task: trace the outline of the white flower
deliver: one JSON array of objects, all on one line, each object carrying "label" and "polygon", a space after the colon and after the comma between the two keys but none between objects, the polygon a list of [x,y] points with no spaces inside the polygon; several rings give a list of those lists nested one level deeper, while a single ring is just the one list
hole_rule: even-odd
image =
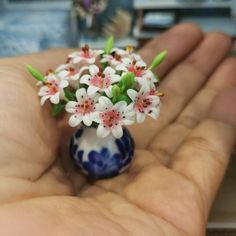
[{"label": "white flower", "polygon": [[134,54],[131,49],[130,51],[128,46],[127,49],[128,50],[125,50],[117,48],[112,49],[110,54],[108,54],[104,55],[102,59],[101,58],[101,63],[108,63],[111,67],[115,67],[121,64],[123,64],[123,60],[125,59],[136,60],[136,61],[141,60],[141,58],[138,54]]},{"label": "white flower", "polygon": [[111,53],[109,54],[104,55],[101,61],[101,63],[107,63],[111,66],[114,67],[122,63],[122,59],[126,56],[128,55],[126,51],[122,49],[117,48],[113,48],[115,49],[112,49]]},{"label": "white flower", "polygon": [[127,103],[124,101],[117,102],[114,106],[110,99],[102,95],[99,99],[99,103],[95,105],[96,109],[96,115],[93,120],[99,124],[97,131],[97,135],[100,137],[105,137],[111,133],[117,138],[121,138],[123,134],[122,124],[123,125],[130,125],[134,123],[135,115],[133,108],[133,104],[131,102],[131,104],[127,106]]},{"label": "white flower", "polygon": [[96,59],[99,55],[103,53],[103,50],[92,50],[88,45],[84,45],[86,46],[82,47],[82,50],[77,52],[71,53],[69,56],[69,60],[70,58],[71,63],[76,64],[83,61],[88,62],[86,63],[91,64],[95,63]]},{"label": "white flower", "polygon": [[160,99],[158,96],[154,95],[151,94],[153,93],[146,88],[145,87],[141,87],[140,91],[138,92],[132,89],[129,89],[127,92],[128,95],[132,100],[134,104],[134,109],[136,114],[136,118],[138,123],[142,123],[145,119],[145,116],[148,115],[154,119],[158,119],[157,118],[160,112]]},{"label": "white flower", "polygon": [[81,88],[76,91],[76,95],[77,101],[71,101],[66,104],[65,110],[70,113],[74,113],[73,114],[69,119],[69,125],[73,127],[77,126],[78,125],[83,121],[83,122],[86,126],[90,126],[91,125],[93,121],[93,117],[95,110],[95,103],[97,102],[99,95],[95,93],[96,94],[91,94],[93,95],[87,93],[85,88]]},{"label": "white flower", "polygon": [[90,87],[88,87],[88,92],[90,93],[94,93],[98,91],[101,92],[105,92],[108,97],[111,97],[112,95],[112,84],[119,81],[122,78],[118,75],[114,73],[116,73],[116,71],[110,67],[105,67],[107,68],[103,71],[99,69],[96,65],[90,65],[89,68],[89,72],[90,74],[83,75],[80,80],[81,85],[82,84],[86,84]]},{"label": "white flower", "polygon": [[89,68],[87,66],[83,66],[83,67],[77,69],[73,66],[69,64],[65,64],[60,66],[56,69],[57,76],[62,79],[69,80],[79,80],[83,72]]},{"label": "white flower", "polygon": [[38,95],[42,97],[41,100],[41,105],[43,105],[47,99],[50,99],[51,103],[56,104],[57,104],[60,102],[60,98],[63,98],[64,96],[64,91],[63,89],[69,85],[68,81],[64,80],[60,80],[55,74],[51,73],[49,73],[45,78],[46,81],[41,83],[41,85],[43,85],[39,90]]},{"label": "white flower", "polygon": [[132,46],[127,46],[126,49],[126,54],[128,59],[129,57],[129,59],[138,61],[142,60],[141,56],[137,54],[133,53],[134,49],[134,47]]},{"label": "white flower", "polygon": [[134,73],[135,77],[135,80],[141,85],[139,86],[143,86],[151,88],[153,87],[155,82],[157,82],[155,76],[151,70],[146,70],[147,66],[145,62],[141,60],[136,61],[136,60],[128,58],[124,58],[126,59],[123,59],[123,64],[118,65],[116,68],[117,70],[126,72],[130,72]]}]

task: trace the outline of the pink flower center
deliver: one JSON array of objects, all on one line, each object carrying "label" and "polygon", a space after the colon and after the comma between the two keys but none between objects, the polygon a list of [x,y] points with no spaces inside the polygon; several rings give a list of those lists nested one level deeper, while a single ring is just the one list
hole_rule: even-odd
[{"label": "pink flower center", "polygon": [[97,72],[99,73],[90,79],[90,84],[96,87],[101,88],[108,88],[111,84],[111,78],[108,76],[107,76],[101,72]]},{"label": "pink flower center", "polygon": [[136,61],[134,60],[128,68],[129,73],[130,72],[133,72],[136,77],[140,77],[144,74],[145,70],[145,66],[143,66],[141,67],[136,65]]},{"label": "pink flower center", "polygon": [[71,67],[66,70],[69,72],[69,76],[73,76],[74,75],[77,73],[75,69]]},{"label": "pink flower center", "polygon": [[121,115],[118,111],[112,110],[111,111],[107,111],[100,113],[100,120],[101,118],[104,126],[104,127],[109,128],[111,128],[118,125],[121,120]]},{"label": "pink flower center", "polygon": [[144,113],[146,109],[152,105],[152,103],[148,97],[146,96],[148,95],[140,95],[142,96],[138,96],[135,102],[135,109],[139,111],[140,113]]},{"label": "pink flower center", "polygon": [[44,85],[48,87],[49,91],[48,90],[48,95],[52,95],[56,94],[59,90],[59,86],[57,82],[54,80],[50,81],[52,82],[44,82]]},{"label": "pink flower center", "polygon": [[82,51],[81,56],[85,58],[89,58],[93,55],[90,54],[90,47],[86,44],[83,48],[82,46]]},{"label": "pink flower center", "polygon": [[157,92],[155,88],[152,88],[149,93],[149,95],[156,95]]},{"label": "pink flower center", "polygon": [[112,52],[111,54],[113,59],[120,62],[122,58],[123,57],[115,52]]},{"label": "pink flower center", "polygon": [[83,103],[78,103],[76,106],[76,113],[84,115],[84,114],[89,113],[95,111],[94,102],[91,98],[89,98],[83,101],[81,102]]}]

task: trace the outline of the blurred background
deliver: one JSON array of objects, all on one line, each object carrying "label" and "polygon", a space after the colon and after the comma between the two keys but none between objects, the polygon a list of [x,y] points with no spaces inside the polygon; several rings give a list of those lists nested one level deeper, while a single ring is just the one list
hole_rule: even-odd
[{"label": "blurred background", "polygon": [[123,46],[130,44],[137,47],[141,46],[154,36],[161,33],[175,24],[181,22],[194,22],[200,25],[204,31],[215,30],[221,30],[229,34],[234,38],[236,34],[236,0],[109,0],[47,0],[0,0],[0,57],[18,55],[38,51],[52,47],[76,47],[88,42],[94,47],[101,47],[104,43],[105,38],[111,35],[116,37],[117,46]]}]

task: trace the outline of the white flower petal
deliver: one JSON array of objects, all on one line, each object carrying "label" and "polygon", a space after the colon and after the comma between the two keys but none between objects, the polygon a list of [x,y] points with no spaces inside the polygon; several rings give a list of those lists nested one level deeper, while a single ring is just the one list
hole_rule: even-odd
[{"label": "white flower petal", "polygon": [[58,72],[63,71],[69,68],[70,66],[70,64],[64,64],[60,65],[59,67],[57,67],[55,71]]},{"label": "white flower petal", "polygon": [[137,54],[133,53],[129,55],[130,58],[136,61],[138,61],[142,60],[141,56]]},{"label": "white flower petal", "polygon": [[94,122],[99,123],[100,123],[101,120],[99,116],[100,114],[100,112],[92,112],[90,115],[91,118]]},{"label": "white flower petal", "polygon": [[125,55],[128,53],[124,50],[119,48],[114,48],[111,50],[111,54],[112,52],[116,52],[116,54],[121,55]]},{"label": "white flower petal", "polygon": [[68,81],[64,80],[61,80],[60,85],[59,83],[59,88],[64,88],[68,86],[69,85]]},{"label": "white flower petal", "polygon": [[143,123],[145,119],[145,114],[143,113],[137,112],[136,119],[137,117],[137,122],[139,123]]},{"label": "white flower petal", "polygon": [[136,66],[139,67],[146,67],[146,63],[144,61],[140,60],[139,59],[136,63]]},{"label": "white flower petal", "polygon": [[154,119],[156,120],[158,117],[160,113],[160,109],[152,109],[152,112],[147,114],[148,115]]},{"label": "white flower petal", "polygon": [[121,77],[119,75],[113,74],[115,75],[111,75],[111,78],[112,84],[121,80]]},{"label": "white flower petal", "polygon": [[126,106],[125,113],[133,112],[134,110],[134,103],[130,103],[127,107]]},{"label": "white flower petal", "polygon": [[133,61],[129,58],[126,58],[126,57],[122,59],[122,61],[125,66],[129,66],[132,62]]},{"label": "white flower petal", "polygon": [[127,67],[123,64],[120,64],[116,66],[116,70],[121,71],[123,71],[128,72],[128,71]]},{"label": "white flower petal", "polygon": [[79,103],[72,101],[71,101],[67,103],[65,107],[65,110],[69,113],[74,113],[76,109],[76,105]]},{"label": "white flower petal", "polygon": [[105,55],[100,61],[101,63],[105,63],[109,61],[109,55]]},{"label": "white flower petal", "polygon": [[59,71],[57,75],[60,79],[63,79],[68,77],[69,73],[69,71],[65,70],[61,70],[63,71]]},{"label": "white flower petal", "polygon": [[69,119],[69,124],[71,127],[75,127],[81,123],[82,119],[82,117],[77,115],[78,114],[76,114],[72,115]]},{"label": "white flower petal", "polygon": [[97,136],[103,138],[109,135],[110,134],[110,130],[105,128],[104,127],[104,126],[100,124],[97,129]]},{"label": "white flower petal", "polygon": [[124,111],[127,106],[127,103],[124,101],[120,101],[118,102],[114,105],[114,107],[115,109],[121,112]]},{"label": "white flower petal", "polygon": [[48,96],[43,96],[40,101],[41,106],[43,106],[47,99],[50,98],[50,95],[46,95]]},{"label": "white flower petal", "polygon": [[81,84],[85,84],[89,85],[90,83],[89,79],[91,78],[91,75],[86,74],[84,75],[80,78],[80,82]]},{"label": "white flower petal", "polygon": [[131,119],[124,119],[123,121],[122,119],[122,124],[125,125],[130,125],[134,124],[135,120]]},{"label": "white flower petal", "polygon": [[112,86],[107,87],[109,88],[103,90],[106,94],[108,97],[112,97]]},{"label": "white flower petal", "polygon": [[39,96],[43,96],[48,95],[49,89],[47,86],[42,86],[39,90],[38,94]]},{"label": "white flower petal", "polygon": [[92,124],[92,120],[90,116],[90,114],[85,114],[83,117],[83,122],[86,126],[90,126]]},{"label": "white flower petal", "polygon": [[90,64],[94,64],[96,60],[96,58],[94,57],[86,59],[85,60]]},{"label": "white flower petal", "polygon": [[58,104],[60,101],[60,92],[57,92],[57,93],[50,97],[50,101],[54,104]]},{"label": "white flower petal", "polygon": [[113,69],[111,68],[113,67],[106,67],[104,71],[102,72],[106,75],[114,75],[115,74],[115,70]]},{"label": "white flower petal", "polygon": [[99,55],[104,53],[104,50],[97,50],[95,51],[96,55]]},{"label": "white flower petal", "polygon": [[113,134],[116,139],[117,137],[117,139],[122,137],[123,135],[123,130],[121,126],[122,125],[116,125],[118,126],[114,126],[116,127],[112,129],[112,134]]},{"label": "white flower petal", "polygon": [[89,73],[93,76],[97,75],[98,71],[99,73],[99,68],[95,65],[90,65],[89,68]]},{"label": "white flower petal", "polygon": [[86,88],[85,90],[85,88],[81,88],[76,91],[76,95],[77,101],[81,101],[81,99],[87,98]]},{"label": "white flower petal", "polygon": [[73,63],[76,64],[85,59],[79,56],[78,57],[74,57],[72,60]]},{"label": "white flower petal", "polygon": [[99,99],[99,104],[101,104],[101,105],[104,109],[107,108],[108,108],[108,109],[113,107],[113,105],[110,99],[104,96],[101,96]]},{"label": "white flower petal", "polygon": [[89,86],[87,91],[89,96],[91,96],[95,94],[100,88],[96,87],[92,85]]},{"label": "white flower petal", "polygon": [[132,101],[136,101],[135,100],[138,94],[135,90],[131,89],[130,88],[127,92],[128,96],[130,97]]}]

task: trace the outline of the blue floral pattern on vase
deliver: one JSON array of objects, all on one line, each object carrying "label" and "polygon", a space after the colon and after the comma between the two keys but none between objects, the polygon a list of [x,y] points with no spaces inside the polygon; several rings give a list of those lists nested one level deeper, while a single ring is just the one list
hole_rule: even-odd
[{"label": "blue floral pattern on vase", "polygon": [[71,140],[70,149],[71,155],[74,160],[76,165],[87,175],[97,179],[114,177],[122,172],[129,167],[133,157],[134,153],[134,141],[129,132],[126,128],[123,128],[123,135],[119,140],[110,135],[104,139],[97,137],[95,128],[88,128],[82,127],[77,130],[73,136]]}]

